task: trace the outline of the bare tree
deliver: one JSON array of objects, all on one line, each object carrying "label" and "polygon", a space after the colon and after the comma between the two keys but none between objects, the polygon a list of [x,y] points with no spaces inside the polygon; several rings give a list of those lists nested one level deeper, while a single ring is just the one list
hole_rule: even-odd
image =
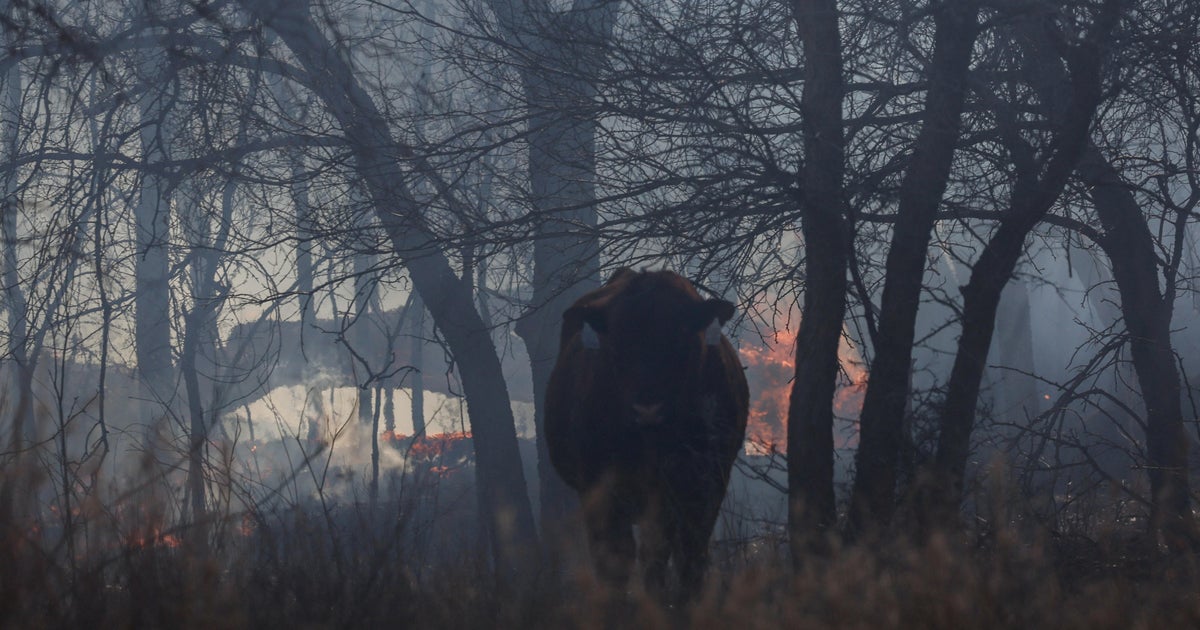
[{"label": "bare tree", "polygon": [[320,99],[331,116],[338,121],[378,218],[408,270],[414,284],[455,356],[468,358],[459,363],[467,402],[472,412],[472,423],[484,510],[499,568],[507,570],[526,564],[525,550],[533,548],[536,536],[506,388],[496,350],[470,296],[450,267],[445,255],[436,249],[437,238],[425,224],[398,163],[412,153],[393,138],[384,117],[367,92],[356,82],[354,73],[334,51],[307,8],[278,3],[246,1],[242,5],[263,24],[276,31],[306,73],[298,78]]},{"label": "bare tree", "polygon": [[939,424],[939,438],[933,473],[928,478],[939,489],[932,501],[946,511],[956,514],[962,495],[962,487],[980,388],[1002,292],[1011,279],[1029,234],[1058,200],[1083,150],[1095,112],[1102,98],[1101,67],[1104,57],[1102,47],[1121,15],[1121,2],[1108,1],[1082,42],[1069,48],[1065,54],[1070,66],[1070,100],[1055,123],[1057,127],[1040,156],[1018,133],[1016,119],[1002,111],[997,114],[1001,137],[1014,164],[1014,175],[1010,203],[974,264],[969,281],[963,288],[962,331],[947,388],[946,398]]},{"label": "bare tree", "polygon": [[843,102],[845,94],[838,6],[834,1],[795,0],[792,4],[805,56],[804,92],[800,108],[805,115],[801,207],[801,222],[806,250],[804,307],[796,344],[796,370],[788,407],[789,497],[789,538],[795,563],[837,523],[833,483],[833,404],[838,372],[838,347],[845,318],[848,254],[851,243],[843,185],[845,161]]},{"label": "bare tree", "polygon": [[935,28],[932,53],[926,72],[928,88],[922,126],[907,164],[897,203],[896,218],[886,263],[886,276],[879,313],[870,377],[860,418],[860,442],[856,457],[856,475],[849,515],[851,530],[861,532],[888,525],[895,504],[896,466],[907,399],[917,312],[919,308],[931,232],[949,176],[966,94],[968,69],[978,30],[978,5],[972,1],[939,4],[931,7]]},{"label": "bare tree", "polygon": [[[1192,515],[1188,472],[1188,439],[1184,430],[1180,377],[1171,338],[1174,286],[1171,271],[1163,270],[1167,278],[1166,289],[1160,289],[1160,260],[1147,217],[1120,172],[1092,140],[1085,145],[1074,175],[1085,185],[1103,230],[1098,243],[1111,262],[1132,357],[1146,411],[1147,468],[1151,487],[1151,532],[1163,535],[1173,547],[1188,546],[1196,542],[1195,524]],[[1027,58],[1041,70],[1032,74],[1032,84],[1048,109],[1059,109],[1063,101],[1061,86],[1064,72],[1060,64],[1049,62],[1052,44],[1043,33],[1028,31],[1022,42]],[[1185,228],[1183,223],[1175,225],[1177,244],[1184,236]],[[1174,265],[1180,263],[1176,252]]]}]

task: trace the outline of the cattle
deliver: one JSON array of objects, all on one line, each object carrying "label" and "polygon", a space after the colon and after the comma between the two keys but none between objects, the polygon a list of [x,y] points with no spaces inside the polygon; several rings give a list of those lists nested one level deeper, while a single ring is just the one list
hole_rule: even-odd
[{"label": "cattle", "polygon": [[736,352],[719,328],[735,314],[734,306],[726,300],[702,298],[690,282],[674,272],[620,269],[603,286],[583,296],[563,314],[559,356],[548,385],[545,412],[545,431],[551,462],[558,473],[580,496],[591,556],[598,574],[616,585],[628,583],[637,557],[649,589],[665,594],[672,566],[683,596],[697,592],[707,564],[709,542],[727,486],[732,464],[743,444],[749,405],[748,385]]}]

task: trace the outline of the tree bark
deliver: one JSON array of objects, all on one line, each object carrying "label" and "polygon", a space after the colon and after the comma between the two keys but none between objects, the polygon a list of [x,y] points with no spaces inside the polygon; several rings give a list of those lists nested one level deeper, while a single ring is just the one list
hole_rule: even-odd
[{"label": "tree bark", "polygon": [[935,15],[934,47],[929,73],[924,120],[901,186],[897,216],[885,269],[885,282],[879,315],[877,341],[860,418],[859,448],[856,454],[856,478],[852,492],[848,530],[852,537],[887,527],[894,509],[898,454],[907,399],[917,312],[919,308],[931,232],[946,185],[958,136],[965,95],[967,74],[978,29],[978,7],[973,0],[941,4]]},{"label": "tree bark", "polygon": [[378,216],[424,303],[458,360],[473,433],[482,514],[501,542],[492,549],[498,570],[509,574],[530,563],[527,553],[536,548],[536,533],[518,448],[513,417],[498,355],[468,291],[460,282],[443,252],[436,248],[439,239],[424,222],[420,210],[406,184],[407,178],[399,163],[414,153],[393,139],[383,115],[315,23],[307,7],[274,0],[259,2],[243,0],[241,4],[265,25],[276,31],[308,74],[300,79],[320,98],[329,113],[338,121]]},{"label": "tree bark", "polygon": [[845,315],[846,273],[850,241],[844,196],[843,66],[836,0],[793,0],[792,7],[805,54],[805,80],[801,106],[804,116],[803,196],[801,200],[802,232],[806,248],[804,305],[797,337],[795,376],[789,398],[788,421],[789,539],[793,563],[798,565],[808,552],[823,550],[827,532],[837,522],[833,483],[834,452],[833,435],[833,406],[838,368],[838,348]]}]

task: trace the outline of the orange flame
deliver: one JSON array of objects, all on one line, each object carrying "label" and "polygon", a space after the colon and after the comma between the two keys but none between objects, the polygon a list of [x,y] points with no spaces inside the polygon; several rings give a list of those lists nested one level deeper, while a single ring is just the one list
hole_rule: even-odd
[{"label": "orange flame", "polygon": [[[752,398],[747,429],[746,450],[748,454],[764,455],[775,452],[786,453],[787,415],[795,368],[796,329],[788,325],[799,320],[794,316],[784,321],[777,315],[775,319],[775,332],[763,344],[743,346],[738,350],[750,380]],[[844,334],[838,350],[839,361],[842,369],[833,403],[834,415],[841,419],[856,419],[860,412],[867,381],[867,371],[858,349]],[[844,448],[857,442],[857,435],[835,436],[835,447]]]},{"label": "orange flame", "polygon": [[398,449],[407,449],[407,457],[415,470],[426,471],[440,477],[447,477],[462,469],[471,459],[473,454],[472,432],[453,432],[432,434],[420,436],[408,436],[389,430],[380,435],[381,440]]},{"label": "orange flame", "polygon": [[470,432],[451,432],[447,433],[432,434],[414,438],[411,448],[411,454],[416,457],[428,460],[450,457],[455,458],[460,455],[466,455],[472,446],[468,443],[472,436]]},{"label": "orange flame", "polygon": [[744,346],[738,350],[744,364],[749,368],[747,375],[750,379],[752,396],[747,427],[746,450],[752,454],[769,454],[773,452],[786,452],[786,420],[795,361],[795,332],[780,327],[773,335],[760,346]]},{"label": "orange flame", "polygon": [[131,548],[145,548],[157,546],[172,548],[177,548],[181,546],[182,542],[180,538],[174,534],[170,533],[164,533],[157,525],[136,530],[130,534],[126,542],[127,546]]}]

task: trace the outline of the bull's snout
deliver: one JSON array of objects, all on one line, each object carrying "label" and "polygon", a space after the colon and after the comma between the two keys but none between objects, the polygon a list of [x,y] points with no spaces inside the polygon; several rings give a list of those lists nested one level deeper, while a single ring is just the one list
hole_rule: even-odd
[{"label": "bull's snout", "polygon": [[632,405],[635,415],[635,422],[640,425],[650,425],[662,422],[662,412],[663,404],[660,402],[651,404],[642,404],[636,403]]}]

